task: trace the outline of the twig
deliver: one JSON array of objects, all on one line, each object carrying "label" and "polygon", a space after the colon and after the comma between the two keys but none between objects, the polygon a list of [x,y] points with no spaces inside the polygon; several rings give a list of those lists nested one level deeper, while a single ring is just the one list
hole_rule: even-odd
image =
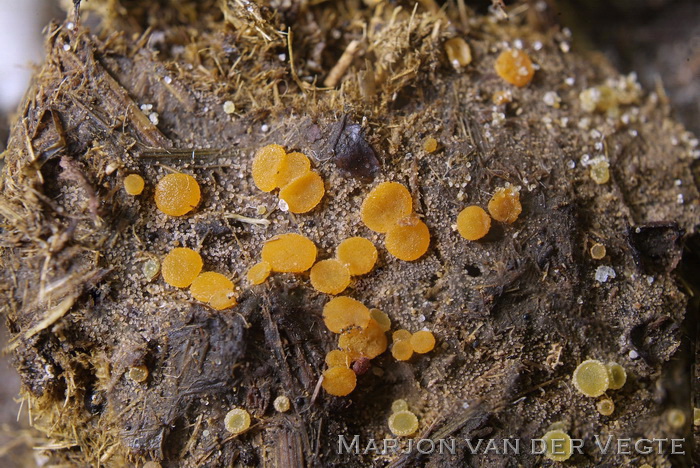
[{"label": "twig", "polygon": [[267,219],[261,219],[248,217],[241,215],[233,213],[229,213],[222,216],[226,219],[232,219],[249,224],[258,225],[268,226],[272,223]]},{"label": "twig", "polygon": [[339,59],[330,71],[327,77],[324,81],[324,86],[331,88],[333,88],[339,83],[355,57],[360,45],[360,40],[352,40],[348,45]]}]

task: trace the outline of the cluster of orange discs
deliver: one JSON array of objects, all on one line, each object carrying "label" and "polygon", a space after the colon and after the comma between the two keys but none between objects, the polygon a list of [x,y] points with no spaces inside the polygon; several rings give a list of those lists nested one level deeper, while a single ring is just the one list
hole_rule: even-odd
[{"label": "cluster of orange discs", "polygon": [[301,273],[307,271],[313,266],[317,256],[317,248],[313,241],[305,236],[294,233],[287,233],[274,237],[266,242],[261,251],[262,261],[254,265],[247,273],[247,279],[252,284],[262,284],[272,272]]},{"label": "cluster of orange discs", "polygon": [[457,229],[461,236],[466,239],[472,241],[478,240],[484,237],[489,232],[491,225],[491,217],[497,221],[509,224],[515,222],[522,211],[522,206],[520,202],[520,198],[519,191],[511,187],[505,187],[497,190],[489,202],[488,207],[489,214],[482,208],[476,205],[468,206],[460,212],[457,218]]},{"label": "cluster of orange discs", "polygon": [[385,243],[388,252],[400,260],[409,261],[417,260],[427,251],[430,243],[430,234],[426,224],[412,211],[412,196],[404,185],[394,182],[383,182],[372,189],[363,202],[360,213],[363,223],[373,231],[386,234]]},{"label": "cluster of orange discs", "polygon": [[350,283],[351,276],[363,275],[370,272],[376,263],[378,256],[377,250],[372,242],[362,237],[352,237],[345,240],[338,245],[336,252],[336,258],[318,261],[310,270],[310,281],[312,286],[320,292],[328,294],[338,294],[344,291]]},{"label": "cluster of orange discs", "polygon": [[161,267],[161,273],[165,282],[172,286],[179,288],[190,287],[190,292],[195,299],[208,305],[217,310],[227,309],[237,304],[232,281],[222,274],[214,272],[202,272],[203,262],[200,254],[189,248],[174,248],[163,259]]},{"label": "cluster of orange discs", "polygon": [[271,144],[259,149],[254,158],[252,166],[252,174],[255,185],[265,193],[280,188],[279,196],[287,205],[290,212],[295,213],[306,213],[318,205],[325,193],[324,183],[319,174],[311,170],[311,163],[307,156],[299,152],[287,153],[283,147],[275,144]]},{"label": "cluster of orange discs", "polygon": [[435,346],[435,338],[431,331],[422,330],[412,334],[407,330],[402,329],[395,331],[392,335],[393,342],[391,352],[393,357],[399,361],[406,361],[410,359],[414,353],[423,354],[427,353],[433,350]]},{"label": "cluster of orange discs", "polygon": [[[154,197],[157,208],[163,213],[170,216],[182,216],[188,213],[198,206],[201,200],[201,192],[199,184],[193,176],[182,173],[172,173],[161,178],[155,188],[155,192]],[[130,195],[137,196],[141,194],[145,187],[145,181],[139,174],[130,174],[123,179],[124,190]]]},{"label": "cluster of orange discs", "polygon": [[345,296],[340,296],[330,300],[324,308],[323,315],[324,323],[330,331],[339,335],[338,349],[329,352],[326,357],[326,363],[329,367],[323,374],[322,386],[329,394],[337,396],[345,396],[352,392],[356,385],[356,373],[362,373],[366,368],[362,369],[363,364],[383,353],[387,349],[388,343],[386,332],[390,329],[391,323],[389,317],[378,309],[369,309],[362,303],[352,298]]},{"label": "cluster of orange discs", "polygon": [[[189,248],[174,248],[164,258],[161,265],[161,273],[165,282],[172,286],[179,288],[189,288],[193,298],[208,305],[217,310],[221,310],[233,307],[237,304],[233,282],[224,275],[216,272],[202,272],[203,262],[200,254]],[[163,213],[169,216],[183,216],[197,207],[201,200],[201,193],[199,183],[190,175],[179,172],[167,175],[160,179],[155,189],[155,202],[158,209]],[[127,193],[134,196],[139,195],[143,192],[145,183],[142,177],[136,174],[130,174],[124,180],[124,188]]]}]

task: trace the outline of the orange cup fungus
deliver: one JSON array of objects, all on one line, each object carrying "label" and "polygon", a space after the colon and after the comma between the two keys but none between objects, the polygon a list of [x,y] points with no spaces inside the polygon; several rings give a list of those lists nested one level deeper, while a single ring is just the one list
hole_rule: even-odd
[{"label": "orange cup fungus", "polygon": [[291,153],[288,153],[285,158],[283,158],[281,166],[277,175],[277,179],[276,183],[278,187],[284,187],[297,178],[311,172],[311,166],[309,158],[305,154],[298,152]]},{"label": "orange cup fungus", "polygon": [[271,144],[259,149],[255,154],[252,165],[252,174],[255,185],[262,191],[269,192],[278,187],[278,174],[282,168],[286,152],[281,145]]},{"label": "orange cup fungus", "polygon": [[407,330],[401,329],[394,332],[392,336],[393,341],[392,350],[391,350],[393,357],[399,361],[405,361],[410,359],[414,352],[420,354],[424,354],[433,350],[435,345],[435,338],[431,331],[422,330],[412,334]]},{"label": "orange cup fungus", "polygon": [[143,191],[145,184],[144,179],[140,175],[136,174],[131,174],[124,178],[123,184],[125,191],[130,195],[135,196],[140,195]]},{"label": "orange cup fungus", "polygon": [[429,137],[424,140],[423,144],[423,148],[427,153],[431,153],[435,152],[438,148],[438,143],[436,139],[432,137]]},{"label": "orange cup fungus", "polygon": [[313,287],[320,292],[330,294],[338,294],[344,291],[350,283],[350,276],[368,273],[373,268],[377,258],[377,251],[371,241],[360,237],[353,237],[341,242],[336,251],[336,258],[320,261],[310,269],[310,280]]},{"label": "orange cup fungus", "polygon": [[511,187],[497,189],[488,204],[488,210],[492,218],[500,222],[511,223],[515,222],[522,211],[522,206],[520,202],[520,196],[519,191]]},{"label": "orange cup fungus", "polygon": [[509,83],[518,87],[523,87],[530,83],[534,75],[534,69],[530,58],[526,52],[516,49],[511,49],[501,52],[495,62],[494,68],[497,74],[504,80]]},{"label": "orange cup fungus", "polygon": [[392,340],[395,342],[405,340],[410,340],[410,339],[412,335],[408,330],[404,329],[400,329],[395,331],[394,331],[392,335]]},{"label": "orange cup fungus", "polygon": [[200,187],[195,178],[190,175],[181,173],[169,174],[160,179],[155,189],[155,202],[158,209],[165,214],[171,216],[181,216],[186,214],[193,210],[199,203],[201,199]]},{"label": "orange cup fungus", "polygon": [[338,366],[327,369],[323,374],[322,387],[330,394],[336,396],[345,396],[351,393],[356,388],[357,378],[355,372],[347,367]]},{"label": "orange cup fungus", "polygon": [[261,261],[249,269],[246,275],[249,282],[254,285],[262,284],[269,276],[271,271],[271,265],[265,261]]},{"label": "orange cup fungus", "polygon": [[214,294],[222,290],[233,291],[233,284],[230,279],[220,273],[212,272],[205,272],[196,277],[190,286],[190,292],[195,299],[202,302],[209,302]]},{"label": "orange cup fungus", "polygon": [[172,286],[180,288],[190,287],[190,292],[196,300],[207,303],[216,310],[221,310],[232,307],[237,304],[233,289],[233,284],[228,278],[221,274],[213,272],[207,272],[200,274],[203,264],[201,256],[194,250],[187,248],[173,248],[162,261],[161,273],[165,282]]},{"label": "orange cup fungus", "polygon": [[216,310],[223,310],[235,306],[237,303],[233,290],[234,286],[230,279],[220,273],[212,272],[206,272],[201,274],[194,280],[190,286],[190,292],[196,300],[207,303]]},{"label": "orange cup fungus", "polygon": [[370,229],[376,232],[385,233],[391,229],[399,220],[409,215],[412,211],[412,197],[406,187],[399,183],[393,182],[383,182],[370,191],[362,204],[360,213],[363,222]]},{"label": "orange cup fungus", "polygon": [[388,315],[379,309],[374,308],[370,310],[370,316],[378,325],[384,332],[388,332],[391,326],[391,321]]},{"label": "orange cup fungus", "polygon": [[489,232],[491,224],[491,218],[481,207],[475,206],[470,206],[463,209],[459,214],[457,218],[457,228],[459,233],[463,238],[471,241],[475,241],[481,239]]},{"label": "orange cup fungus", "polygon": [[310,172],[298,177],[283,187],[279,193],[280,198],[286,202],[289,208],[292,213],[305,213],[312,210],[315,206],[319,204],[325,192],[324,183],[320,176],[314,172]]},{"label": "orange cup fungus", "polygon": [[319,175],[311,170],[311,163],[307,156],[302,153],[296,152],[287,154],[283,147],[273,144],[258,150],[253,160],[252,169],[253,180],[256,186],[262,191],[269,192],[277,188],[281,189],[279,193],[280,198],[285,201],[291,213],[306,213],[319,204],[325,193],[325,189],[323,181]]},{"label": "orange cup fungus", "polygon": [[414,352],[413,348],[409,340],[402,340],[396,341],[392,344],[391,352],[393,357],[398,361],[405,361],[409,360],[412,356]]},{"label": "orange cup fungus", "polygon": [[203,266],[203,262],[201,256],[193,250],[188,248],[175,248],[166,255],[162,262],[161,269],[161,273],[165,282],[175,287],[182,288],[188,287],[198,276]]},{"label": "orange cup fungus", "polygon": [[350,367],[351,359],[348,353],[342,350],[332,350],[327,354],[325,358],[325,362],[329,368],[336,367]]},{"label": "orange cup fungus", "polygon": [[432,332],[426,330],[422,330],[413,334],[410,339],[410,343],[413,349],[416,353],[423,354],[427,353],[433,350],[435,346],[436,341]]},{"label": "orange cup fungus", "polygon": [[376,321],[370,319],[369,323],[364,329],[356,328],[351,329],[341,334],[339,338],[339,348],[346,351],[351,355],[357,355],[372,359],[387,350],[388,342],[385,333]]},{"label": "orange cup fungus", "polygon": [[222,310],[227,309],[233,307],[238,304],[234,292],[231,290],[219,290],[212,295],[209,301],[209,306],[216,310]]},{"label": "orange cup fungus", "polygon": [[336,259],[327,259],[318,262],[310,269],[310,282],[315,289],[323,293],[336,295],[345,290],[350,283],[350,273],[348,268],[340,261]]},{"label": "orange cup fungus", "polygon": [[300,273],[305,271],[312,267],[316,259],[317,253],[317,249],[313,241],[302,235],[294,233],[287,233],[275,237],[267,241],[263,247],[261,254],[262,260],[269,264],[272,272],[281,272]]},{"label": "orange cup fungus", "polygon": [[345,296],[340,296],[330,300],[325,306],[323,310],[323,318],[326,326],[332,333],[342,333],[343,331],[357,327],[364,328],[368,326],[370,319],[370,313],[368,308],[360,302],[352,298]]},{"label": "orange cup fungus", "polygon": [[387,232],[385,243],[388,252],[400,260],[411,261],[418,259],[427,251],[430,243],[430,234],[426,225],[416,215],[411,215],[402,219]]},{"label": "orange cup fungus", "polygon": [[[338,368],[347,369],[357,375],[361,375],[366,372],[370,365],[369,361],[386,351],[388,344],[386,333],[391,323],[387,315],[377,309],[373,309],[371,313],[365,305],[358,301],[346,296],[340,296],[330,300],[323,309],[323,321],[332,333],[340,333],[338,345],[340,349],[331,351],[326,355],[325,360],[330,369],[325,372],[323,386],[327,392],[334,395],[343,396],[351,392],[356,383],[347,372],[331,371]],[[337,385],[343,385],[342,390],[338,390]],[[372,319],[370,315],[377,317],[379,321]]]},{"label": "orange cup fungus", "polygon": [[351,275],[354,276],[362,275],[370,272],[374,266],[378,257],[378,253],[376,248],[370,240],[360,237],[351,237],[341,242],[338,246],[336,252],[336,258],[346,265]]},{"label": "orange cup fungus", "polygon": [[427,227],[412,211],[412,198],[407,188],[401,184],[394,182],[384,182],[375,187],[366,197],[361,207],[361,219],[367,227],[374,231],[387,234],[385,244],[389,253],[402,260],[411,261],[418,259],[427,251],[430,243],[430,234]]},{"label": "orange cup fungus", "polygon": [[469,65],[472,61],[472,55],[470,46],[465,40],[459,37],[455,37],[447,40],[444,44],[445,51],[450,62],[455,69],[460,69]]}]

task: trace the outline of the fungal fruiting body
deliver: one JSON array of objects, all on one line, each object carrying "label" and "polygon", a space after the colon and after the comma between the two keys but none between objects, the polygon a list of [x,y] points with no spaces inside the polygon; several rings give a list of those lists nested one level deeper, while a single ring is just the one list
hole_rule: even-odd
[{"label": "fungal fruiting body", "polygon": [[494,67],[497,74],[504,80],[509,83],[518,87],[523,87],[530,83],[534,75],[534,67],[528,54],[522,50],[514,49],[511,49],[502,51],[496,60]]},{"label": "fungal fruiting body", "polygon": [[281,412],[283,413],[288,411],[290,408],[290,401],[288,397],[283,395],[280,395],[274,400],[273,405],[276,411]]},{"label": "fungal fruiting body", "polygon": [[312,171],[309,158],[305,154],[298,152],[293,152],[286,155],[283,159],[281,166],[277,175],[276,183],[278,187],[284,187],[294,180]]},{"label": "fungal fruiting body", "polygon": [[360,237],[352,237],[342,241],[338,246],[336,250],[336,258],[345,264],[352,276],[362,275],[368,273],[373,269],[378,257],[378,253],[376,248],[370,240]]},{"label": "fungal fruiting body", "polygon": [[233,285],[232,281],[222,274],[214,272],[205,272],[196,277],[190,286],[190,292],[196,300],[207,303],[216,310],[221,310],[235,306],[237,304],[235,296],[233,292]]},{"label": "fungal fruiting body", "polygon": [[481,207],[475,206],[470,206],[463,209],[459,214],[457,218],[457,228],[460,235],[466,240],[475,241],[481,239],[489,232],[491,225],[491,217]]},{"label": "fungal fruiting body", "polygon": [[152,281],[156,277],[160,271],[161,266],[160,261],[156,258],[150,258],[145,261],[142,267],[142,272],[148,281]]},{"label": "fungal fruiting body", "polygon": [[370,316],[384,332],[388,332],[391,326],[391,321],[388,315],[379,309],[374,308],[370,310]]},{"label": "fungal fruiting body", "polygon": [[372,189],[363,202],[361,209],[361,219],[367,227],[376,232],[386,233],[385,245],[388,252],[400,260],[411,261],[418,259],[427,251],[430,243],[430,234],[427,227],[412,211],[412,197],[404,185],[394,182],[385,182]]},{"label": "fungal fruiting body", "polygon": [[393,357],[398,361],[405,361],[409,360],[412,356],[414,352],[413,348],[409,340],[402,340],[398,341],[394,341],[392,345],[391,352]]},{"label": "fungal fruiting body", "polygon": [[328,259],[320,261],[313,266],[310,271],[310,281],[312,286],[317,290],[323,293],[336,295],[345,290],[350,283],[350,273],[348,268],[340,261],[336,259]]},{"label": "fungal fruiting body", "polygon": [[188,287],[200,273],[203,266],[203,262],[200,255],[192,249],[186,248],[175,248],[168,253],[162,262],[161,269],[161,273],[165,282],[175,287],[182,288]]},{"label": "fungal fruiting body", "polygon": [[219,290],[212,295],[208,303],[210,307],[216,310],[222,310],[230,308],[235,306],[237,302],[234,292],[231,290]]},{"label": "fungal fruiting body", "polygon": [[272,144],[260,148],[255,154],[252,165],[252,174],[255,185],[263,192],[269,192],[278,187],[278,174],[283,165],[283,161],[286,155],[285,149],[281,145]]},{"label": "fungal fruiting body", "polygon": [[488,204],[488,210],[492,218],[499,222],[510,223],[508,224],[515,222],[522,211],[522,206],[520,202],[520,196],[519,191],[511,187],[497,189]]},{"label": "fungal fruiting body", "polygon": [[423,354],[427,353],[433,350],[435,345],[435,339],[433,334],[430,331],[422,330],[413,334],[410,339],[410,343],[413,349],[416,353]]},{"label": "fungal fruiting body", "polygon": [[296,152],[287,154],[283,147],[273,144],[259,149],[254,158],[252,167],[253,181],[260,190],[268,192],[280,187],[279,196],[286,204],[291,213],[306,213],[319,204],[325,193],[325,189],[323,181],[319,174],[311,170],[311,163],[307,156],[302,153]]},{"label": "fungal fruiting body", "polygon": [[432,351],[435,345],[435,338],[431,331],[422,330],[412,334],[407,330],[401,329],[396,331],[392,335],[393,342],[391,352],[393,357],[399,361],[406,361],[410,359],[414,353],[423,354]]},{"label": "fungal fruiting body", "polygon": [[616,390],[622,388],[626,382],[627,377],[625,369],[620,365],[616,363],[609,363],[607,367],[609,378],[609,389]]},{"label": "fungal fruiting body", "polygon": [[667,411],[665,417],[666,415],[666,420],[670,426],[674,429],[680,429],[684,427],[686,422],[686,418],[685,413],[681,410],[676,408],[672,408]]},{"label": "fungal fruiting body", "polygon": [[249,269],[246,275],[247,280],[254,285],[262,284],[269,276],[271,271],[271,265],[267,262],[261,261]]},{"label": "fungal fruiting body", "polygon": [[472,60],[472,56],[471,49],[467,42],[463,38],[455,37],[447,40],[444,45],[448,59],[454,68],[458,70],[470,64]]},{"label": "fungal fruiting body", "polygon": [[149,375],[149,371],[147,366],[143,365],[138,365],[130,368],[128,375],[131,380],[138,383],[142,383],[146,381]]},{"label": "fungal fruiting body", "polygon": [[[354,375],[362,375],[371,367],[370,360],[387,350],[388,342],[385,332],[389,329],[391,323],[387,315],[376,309],[371,312],[364,304],[352,298],[345,296],[340,296],[332,299],[326,304],[323,310],[324,323],[331,332],[340,334],[338,342],[338,350],[331,350],[326,356],[325,361],[329,368],[324,374],[323,386],[329,393],[339,396],[343,396],[350,393],[355,386],[355,381],[345,377],[348,373],[339,371],[329,372],[341,368],[351,371]],[[379,321],[375,320],[372,316],[376,317]]]},{"label": "fungal fruiting body", "polygon": [[412,335],[409,330],[404,329],[400,329],[393,332],[392,336],[392,340],[395,342],[397,341],[410,340],[410,339]]},{"label": "fungal fruiting body", "polygon": [[222,290],[229,291],[233,291],[233,283],[225,276],[219,273],[213,272],[205,272],[197,276],[191,284],[190,287],[190,292],[195,299],[205,303],[209,302],[214,294]]},{"label": "fungal fruiting body", "polygon": [[418,420],[415,414],[407,410],[402,410],[393,413],[389,418],[388,423],[389,428],[392,433],[397,436],[409,436],[415,433],[418,428]]},{"label": "fungal fruiting body", "polygon": [[429,137],[424,140],[423,147],[423,149],[428,153],[432,153],[436,151],[438,147],[438,143],[436,139],[432,137]]},{"label": "fungal fruiting body", "polygon": [[605,398],[597,402],[596,407],[598,411],[601,415],[607,416],[611,415],[614,411],[614,405],[613,401],[609,398]]},{"label": "fungal fruiting body", "polygon": [[546,433],[542,438],[545,445],[545,457],[546,457],[554,461],[564,461],[570,458],[573,451],[571,438],[568,434],[561,430],[553,430]]},{"label": "fungal fruiting body", "polygon": [[311,210],[319,204],[325,193],[324,183],[320,176],[314,172],[310,172],[293,180],[282,188],[279,194],[280,198],[286,202],[289,208],[292,213],[305,213]]},{"label": "fungal fruiting body", "polygon": [[140,195],[143,191],[145,184],[144,179],[140,175],[136,174],[131,174],[124,178],[123,184],[125,191],[130,195],[135,196]]},{"label": "fungal fruiting body", "polygon": [[370,319],[370,313],[368,308],[360,302],[352,298],[345,296],[340,296],[330,300],[324,307],[323,312],[324,323],[329,330],[334,333],[341,333],[346,330],[354,328],[364,328],[368,326]]},{"label": "fungal fruiting body", "polygon": [[275,237],[267,241],[263,247],[261,255],[263,261],[267,262],[270,266],[272,272],[279,272],[300,273],[305,271],[312,267],[316,259],[317,251],[315,244],[305,236],[294,233],[287,233]]},{"label": "fungal fruiting body", "polygon": [[350,367],[351,361],[350,356],[345,351],[341,350],[332,350],[328,352],[325,358],[325,362],[329,368],[336,367]]},{"label": "fungal fruiting body", "polygon": [[233,101],[228,100],[226,101],[225,101],[222,107],[223,111],[227,114],[231,114],[235,113],[235,105]]},{"label": "fungal fruiting body", "polygon": [[601,362],[597,360],[586,360],[580,364],[575,370],[573,374],[573,381],[574,385],[578,391],[587,396],[593,397],[597,397],[603,394],[609,387],[610,378],[607,367]]},{"label": "fungal fruiting body", "polygon": [[393,402],[391,407],[392,413],[396,413],[396,412],[408,410],[408,404],[406,400],[402,399],[398,399]]},{"label": "fungal fruiting body", "polygon": [[601,185],[606,183],[609,181],[610,177],[609,163],[604,160],[600,160],[595,163],[591,165],[590,172],[590,177],[596,184]]},{"label": "fungal fruiting body", "polygon": [[376,232],[385,233],[391,229],[399,220],[409,215],[412,211],[412,198],[406,187],[399,183],[393,182],[383,182],[372,189],[365,199],[361,207],[361,217],[364,224],[370,229]]},{"label": "fungal fruiting body", "polygon": [[430,234],[427,226],[416,215],[410,215],[398,221],[387,233],[385,243],[388,252],[400,260],[411,261],[418,259],[427,251],[430,243]]},{"label": "fungal fruiting body", "polygon": [[606,248],[603,244],[599,243],[595,243],[590,249],[590,253],[591,257],[595,260],[599,260],[604,258],[606,254]]},{"label": "fungal fruiting body", "polygon": [[382,353],[387,349],[388,343],[385,333],[375,321],[371,319],[366,327],[361,329],[355,328],[348,330],[340,335],[338,344],[339,348],[344,350],[351,355],[365,357],[371,360]]},{"label": "fungal fruiting body", "polygon": [[200,187],[195,178],[190,175],[181,173],[165,175],[158,183],[155,188],[155,202],[158,209],[165,214],[171,216],[181,216],[186,214],[193,210],[199,203],[201,199]]},{"label": "fungal fruiting body", "polygon": [[235,435],[239,434],[245,431],[250,427],[251,421],[250,415],[245,409],[239,408],[234,408],[226,414],[224,421],[225,427],[227,431]]},{"label": "fungal fruiting body", "polygon": [[350,368],[338,366],[326,370],[323,374],[322,387],[330,394],[336,396],[346,396],[354,390],[356,386],[357,380],[355,372]]}]

